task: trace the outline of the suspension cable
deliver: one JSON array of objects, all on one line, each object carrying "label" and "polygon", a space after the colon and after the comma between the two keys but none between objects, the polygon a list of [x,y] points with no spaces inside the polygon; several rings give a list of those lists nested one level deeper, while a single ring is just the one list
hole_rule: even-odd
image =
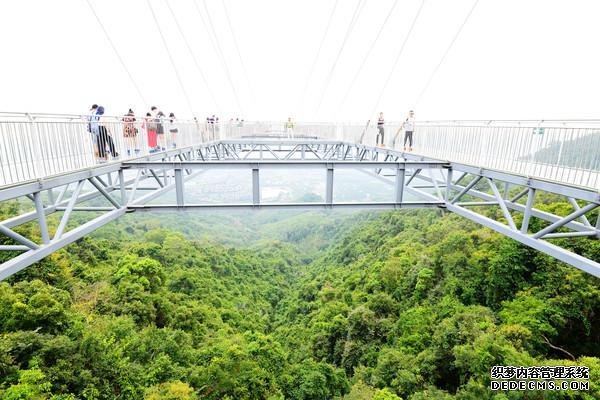
[{"label": "suspension cable", "polygon": [[87,3],[94,16],[101,28],[108,41],[119,61],[129,78],[138,95],[145,105],[148,106],[149,104],[146,100],[131,73],[120,54],[115,45],[103,23],[96,12],[90,0],[87,0]]},{"label": "suspension cable", "polygon": [[195,116],[194,111],[191,102],[180,75],[173,57],[163,33],[161,28],[157,17],[153,8],[151,4],[151,0],[147,0],[147,3],[151,12],[153,19],[159,33],[170,62],[172,66],[176,76],[178,82],[192,116]]},{"label": "suspension cable", "polygon": [[326,27],[316,54],[312,64],[307,78],[304,87],[301,98],[298,105],[298,108],[302,107],[305,99],[309,84],[312,78],[314,71],[316,65],[322,50],[323,46],[331,25],[339,0],[335,0],[333,7],[331,10]]},{"label": "suspension cable", "polygon": [[324,85],[320,95],[315,114],[315,117],[319,111],[326,92],[332,79],[335,69],[349,37],[352,32],[364,5],[363,0],[359,0],[355,8],[352,18],[348,27],[343,41],[340,47],[335,60],[329,72],[325,85]]},{"label": "suspension cable", "polygon": [[343,106],[347,100],[349,95],[355,84],[366,63],[381,35],[386,25],[398,3],[398,0],[394,0],[392,5],[375,38],[371,44],[369,49],[366,54],[361,64],[354,75],[348,88],[340,104],[336,113],[337,114]]},{"label": "suspension cable", "polygon": [[440,68],[460,34],[478,4],[479,0],[475,0],[469,12],[460,26],[446,50],[439,62],[435,68],[432,72],[427,82],[417,97],[413,108],[416,108],[421,99],[423,95],[426,91],[431,83],[435,75]]},{"label": "suspension cable", "polygon": [[252,84],[248,74],[247,69],[242,56],[241,52],[229,14],[226,4],[226,0],[222,0],[222,3],[226,18],[229,28],[240,63],[252,98],[254,103],[256,104],[256,99]]},{"label": "suspension cable", "polygon": [[207,90],[215,105],[219,112],[221,109],[218,104],[216,97],[210,86],[202,69],[193,51],[185,33],[182,28],[170,4],[169,0],[165,0],[165,2],[169,11],[172,16],[176,26],[191,57],[195,66],[199,73]]},{"label": "suspension cable", "polygon": [[393,75],[399,61],[404,51],[406,44],[410,37],[418,19],[420,15],[426,0],[422,0],[420,5],[407,33],[392,66],[392,67],[388,75],[371,112],[368,116],[374,115],[378,107],[388,85]]},{"label": "suspension cable", "polygon": [[[207,16],[208,24],[206,22],[202,14],[198,5],[197,0],[192,0],[196,8],[197,12],[201,19],[207,33],[214,41],[214,43],[211,39],[211,43],[215,52],[219,58],[220,61],[227,78],[229,84],[234,96],[238,109],[242,115],[244,114],[239,97],[232,79],[230,71],[220,45],[216,31],[212,22],[208,8],[205,0],[202,0],[203,6]],[[211,36],[211,30],[213,36]]]}]

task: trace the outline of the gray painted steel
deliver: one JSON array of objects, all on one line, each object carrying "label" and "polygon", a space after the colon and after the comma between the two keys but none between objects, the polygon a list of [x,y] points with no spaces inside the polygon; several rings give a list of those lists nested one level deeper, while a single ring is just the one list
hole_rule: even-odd
[{"label": "gray painted steel", "polygon": [[[591,189],[541,180],[506,172],[424,157],[416,154],[340,141],[280,138],[254,138],[216,141],[151,155],[124,162],[117,162],[0,188],[0,201],[27,197],[34,201],[36,209],[0,222],[0,232],[17,243],[0,246],[0,251],[22,252],[0,266],[0,280],[7,277],[128,212],[135,211],[265,209],[394,209],[421,207],[433,207],[449,210],[600,278],[600,264],[551,243],[547,239],[584,237],[600,238],[600,217],[590,223],[590,213],[600,207],[600,194]],[[260,170],[299,169],[325,173],[325,189],[322,202],[298,203],[265,202],[261,199]],[[186,201],[193,194],[186,183],[204,172],[216,169],[249,170],[252,182],[251,202],[224,204],[200,204]],[[336,170],[360,170],[392,186],[394,192],[388,202],[341,202],[335,200]],[[539,190],[565,196],[575,211],[565,217],[535,208],[535,195]],[[15,232],[12,228],[33,220],[37,223],[43,238],[39,244]],[[90,221],[67,232],[67,226],[73,211],[91,211],[104,213]],[[65,211],[52,237],[46,225],[46,216],[58,211]],[[500,207],[505,222],[493,220],[479,212],[487,207]],[[175,194],[173,203],[155,204],[149,203],[172,190]],[[531,217],[546,221],[550,224],[536,232],[530,232]],[[110,203],[108,207],[88,206],[85,201],[103,197]],[[517,226],[514,217],[516,213],[523,213],[521,227]],[[406,202],[406,193],[417,198]],[[514,188],[518,193],[510,198],[509,191]],[[60,190],[55,197],[54,189]]]}]

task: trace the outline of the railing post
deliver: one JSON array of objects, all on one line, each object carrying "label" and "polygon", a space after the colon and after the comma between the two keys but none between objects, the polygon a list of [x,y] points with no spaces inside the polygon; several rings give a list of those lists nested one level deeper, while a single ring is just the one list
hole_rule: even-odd
[{"label": "railing post", "polygon": [[[48,175],[47,174],[44,167],[43,156],[42,152],[44,147],[41,144],[41,139],[35,119],[31,114],[27,113],[26,115],[30,123],[31,127],[31,133],[32,135],[31,142],[33,146],[31,157],[31,163],[34,176],[29,178],[39,177],[41,174],[39,173],[40,167],[44,175]],[[36,162],[36,160],[42,164],[39,168]]]}]

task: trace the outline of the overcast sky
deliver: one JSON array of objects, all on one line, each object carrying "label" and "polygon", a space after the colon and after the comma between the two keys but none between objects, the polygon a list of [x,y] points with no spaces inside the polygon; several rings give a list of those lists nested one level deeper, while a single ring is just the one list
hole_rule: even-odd
[{"label": "overcast sky", "polygon": [[[600,62],[598,21],[600,2],[596,0],[480,0],[441,65],[440,61],[476,1],[472,0],[426,0],[421,10],[422,0],[332,0],[149,0],[89,0],[133,77],[132,83],[86,0],[8,0],[0,3],[0,36],[2,40],[2,60],[0,64],[0,111],[84,113],[93,102],[104,105],[108,114],[123,114],[130,106],[138,115],[153,105],[182,117],[216,113],[223,119],[239,116],[246,119],[277,120],[291,116],[296,120],[363,121],[383,110],[388,120],[404,119],[408,109],[415,107],[417,119],[520,119],[599,118]],[[392,67],[414,21],[414,27],[393,71]],[[391,9],[390,17],[370,54],[366,57]],[[167,42],[168,52],[159,35],[159,26]],[[332,14],[330,29],[323,36]],[[151,9],[156,13],[158,27],[153,18]],[[173,63],[184,87],[179,83]]]}]

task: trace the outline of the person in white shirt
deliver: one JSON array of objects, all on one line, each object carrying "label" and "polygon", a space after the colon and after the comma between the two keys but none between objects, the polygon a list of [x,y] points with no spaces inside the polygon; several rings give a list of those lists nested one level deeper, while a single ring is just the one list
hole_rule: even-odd
[{"label": "person in white shirt", "polygon": [[407,140],[409,143],[408,151],[412,151],[413,139],[413,135],[415,122],[414,117],[414,111],[410,110],[407,118],[400,129],[405,129],[404,144],[404,151],[408,150],[406,146]]}]

